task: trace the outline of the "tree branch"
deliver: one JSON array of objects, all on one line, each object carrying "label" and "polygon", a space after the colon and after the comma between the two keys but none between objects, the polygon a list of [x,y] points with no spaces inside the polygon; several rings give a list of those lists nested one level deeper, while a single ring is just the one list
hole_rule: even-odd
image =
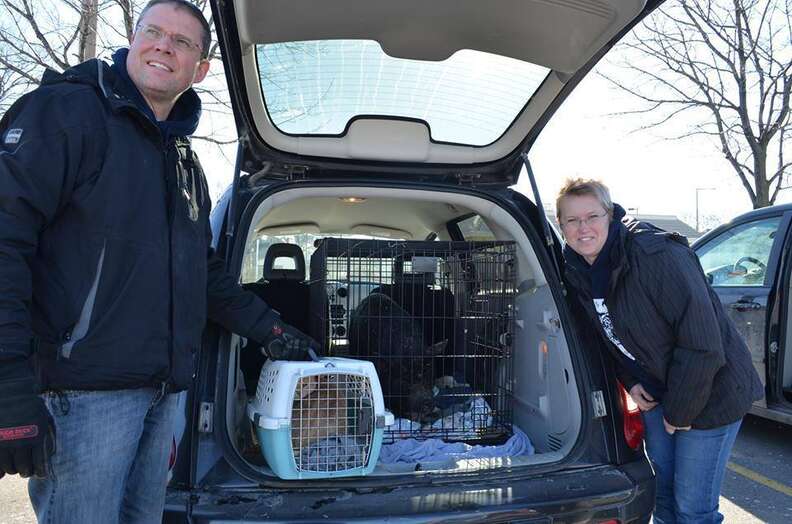
[{"label": "tree branch", "polygon": [[29,5],[28,0],[22,0],[23,9],[8,0],[3,0],[6,7],[25,19],[28,24],[35,35],[38,41],[45,50],[50,58],[59,66],[64,69],[68,67],[68,63],[62,61],[57,55],[46,37],[41,30]]},{"label": "tree branch", "polygon": [[203,135],[192,135],[191,140],[198,140],[203,141],[217,145],[226,145],[238,143],[238,139],[227,139],[225,140]]}]

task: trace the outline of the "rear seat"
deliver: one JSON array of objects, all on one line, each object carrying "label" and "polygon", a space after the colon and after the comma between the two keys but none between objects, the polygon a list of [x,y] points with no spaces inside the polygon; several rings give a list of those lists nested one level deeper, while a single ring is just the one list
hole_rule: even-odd
[{"label": "rear seat", "polygon": [[[309,289],[305,281],[305,261],[302,251],[298,245],[280,243],[271,245],[266,253],[262,276],[262,279],[257,282],[244,285],[245,288],[253,292],[265,301],[271,307],[279,312],[283,321],[296,327],[305,332],[308,328],[307,324],[309,301]],[[275,261],[286,258],[294,260],[294,269],[275,269]]]},{"label": "rear seat", "polygon": [[[272,308],[278,311],[283,321],[307,333],[309,326],[309,287],[305,281],[306,269],[304,256],[300,247],[294,244],[278,243],[270,246],[266,253],[262,275],[262,279],[257,282],[244,284],[244,288],[251,291],[261,298]],[[241,366],[246,378],[247,391],[252,394],[255,388],[260,370],[266,360],[257,346],[250,342],[241,353]],[[285,258],[293,260],[293,269],[278,269],[276,262]]]}]

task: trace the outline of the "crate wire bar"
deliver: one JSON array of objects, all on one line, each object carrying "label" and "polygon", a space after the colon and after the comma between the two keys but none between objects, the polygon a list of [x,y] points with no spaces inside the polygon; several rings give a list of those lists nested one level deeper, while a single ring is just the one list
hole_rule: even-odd
[{"label": "crate wire bar", "polygon": [[385,404],[398,418],[411,420],[413,424],[396,426],[385,435],[388,442],[398,438],[442,438],[448,441],[501,441],[511,435],[512,413],[512,341],[516,287],[516,247],[514,242],[501,241],[485,242],[399,241],[325,238],[317,242],[317,249],[311,259],[311,334],[325,345],[325,354],[369,360],[375,364],[384,395]]}]

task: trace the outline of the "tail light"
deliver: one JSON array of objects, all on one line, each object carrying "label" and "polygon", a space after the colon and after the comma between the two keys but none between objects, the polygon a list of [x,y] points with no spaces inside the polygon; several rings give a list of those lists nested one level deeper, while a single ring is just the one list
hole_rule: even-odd
[{"label": "tail light", "polygon": [[639,409],[637,405],[623,386],[619,383],[618,387],[620,394],[620,402],[623,415],[623,428],[625,440],[629,447],[635,450],[639,448],[644,436],[644,427]]}]

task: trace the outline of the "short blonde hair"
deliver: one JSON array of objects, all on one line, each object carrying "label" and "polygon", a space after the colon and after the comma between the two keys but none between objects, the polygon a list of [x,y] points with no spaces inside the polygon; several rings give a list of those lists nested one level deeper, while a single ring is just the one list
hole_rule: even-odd
[{"label": "short blonde hair", "polygon": [[570,178],[565,181],[557,196],[556,203],[556,216],[559,223],[561,219],[561,202],[564,197],[571,196],[578,196],[591,195],[597,198],[610,216],[612,216],[614,207],[611,198],[609,189],[601,181],[594,179]]}]

